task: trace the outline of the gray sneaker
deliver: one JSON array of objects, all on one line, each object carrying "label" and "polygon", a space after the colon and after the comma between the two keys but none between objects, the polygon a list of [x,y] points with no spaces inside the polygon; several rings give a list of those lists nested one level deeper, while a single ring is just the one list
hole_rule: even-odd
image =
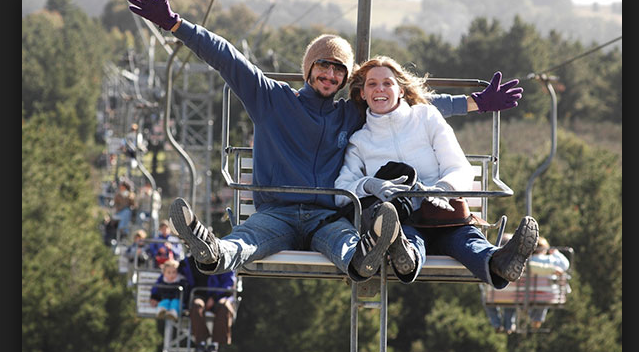
[{"label": "gray sneaker", "polygon": [[375,210],[371,229],[362,235],[350,264],[355,271],[363,277],[369,277],[375,274],[379,268],[386,253],[389,247],[396,239],[398,235],[400,227],[398,215],[393,205],[389,202],[383,202]]},{"label": "gray sneaker", "polygon": [[416,266],[416,251],[403,232],[400,226],[398,238],[390,245],[388,252],[390,256],[392,266],[393,266],[396,272],[403,275],[407,275],[413,272]]},{"label": "gray sneaker", "polygon": [[190,250],[193,256],[198,262],[206,264],[216,263],[219,258],[219,249],[217,239],[213,233],[209,232],[207,228],[197,218],[186,201],[182,198],[177,198],[171,204],[169,210],[169,225],[172,231],[185,241],[186,245]]},{"label": "gray sneaker", "polygon": [[527,260],[531,256],[537,245],[539,234],[538,225],[535,219],[529,216],[525,216],[521,221],[516,231],[506,245],[495,251],[489,262],[490,270],[501,277],[511,282],[516,281],[521,275],[524,269]]}]

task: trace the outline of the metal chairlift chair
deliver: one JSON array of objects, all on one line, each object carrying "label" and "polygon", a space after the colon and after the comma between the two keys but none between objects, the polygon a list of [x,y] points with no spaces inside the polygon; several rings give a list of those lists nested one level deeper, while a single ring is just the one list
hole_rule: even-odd
[{"label": "metal chairlift chair", "polygon": [[[255,186],[251,184],[252,162],[252,148],[245,146],[231,146],[229,142],[230,110],[230,89],[225,84],[223,100],[221,170],[228,186],[234,190],[233,208],[228,210],[232,225],[241,223],[255,211],[252,202],[252,190],[266,191],[310,193],[321,194],[342,194],[350,197],[356,207],[354,225],[360,229],[361,205],[353,193],[344,190],[284,186],[280,187]],[[350,280],[347,275],[338,269],[323,254],[307,251],[283,251],[263,259],[245,264],[238,272],[239,277],[278,277],[306,279],[311,278]],[[493,117],[492,153],[488,155],[466,155],[474,166],[476,177],[474,190],[463,192],[398,192],[393,196],[426,196],[437,194],[468,198],[471,211],[476,210],[478,216],[487,219],[487,199],[491,197],[503,197],[513,195],[512,190],[499,179],[499,112],[494,112]],[[398,281],[394,275],[387,275],[388,263],[385,263],[374,278],[363,283],[351,284],[351,352],[357,351],[358,308],[380,308],[380,351],[386,351],[387,330],[387,281]],[[480,280],[473,275],[459,262],[448,256],[429,256],[416,281],[437,282],[476,283]],[[440,87],[486,87],[488,82],[475,79],[430,79],[428,85]],[[265,74],[274,79],[290,81],[303,81],[302,74],[290,74],[269,73]],[[489,228],[498,228],[497,245],[500,241],[508,218],[504,215]],[[378,292],[380,296],[379,301],[360,300],[360,297],[374,297]],[[229,170],[229,159],[233,159],[233,176]],[[498,190],[489,190],[489,178],[493,186]],[[492,173],[488,172],[492,166]]]}]

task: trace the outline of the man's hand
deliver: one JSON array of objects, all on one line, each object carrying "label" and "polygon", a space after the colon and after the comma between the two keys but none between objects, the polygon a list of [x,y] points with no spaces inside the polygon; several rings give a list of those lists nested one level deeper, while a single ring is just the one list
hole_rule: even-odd
[{"label": "man's hand", "polygon": [[[425,199],[436,207],[449,211],[454,211],[454,209],[449,203],[449,199],[446,197],[441,197],[429,196],[425,198]],[[448,191],[442,187],[436,186],[425,186],[418,181],[413,188],[414,191]]]},{"label": "man's hand", "polygon": [[363,188],[366,192],[375,196],[383,201],[388,201],[393,193],[400,191],[407,191],[412,187],[401,183],[408,181],[408,176],[404,175],[399,177],[392,180],[385,180],[373,177],[369,179],[364,183]]},{"label": "man's hand", "polygon": [[129,9],[136,14],[145,18],[161,27],[163,29],[169,31],[178,22],[180,18],[179,14],[173,12],[170,7],[168,0],[127,0],[133,5],[129,5]]},{"label": "man's hand", "polygon": [[481,92],[472,93],[471,96],[475,102],[479,111],[482,112],[497,111],[509,109],[518,106],[518,100],[522,97],[523,87],[511,88],[519,83],[519,79],[514,79],[503,84],[500,84],[502,76],[501,72],[496,71],[489,85]]}]

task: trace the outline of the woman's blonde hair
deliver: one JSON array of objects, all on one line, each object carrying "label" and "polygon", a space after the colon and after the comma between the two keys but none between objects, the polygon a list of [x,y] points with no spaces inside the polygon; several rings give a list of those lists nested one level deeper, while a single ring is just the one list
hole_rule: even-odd
[{"label": "woman's blonde hair", "polygon": [[357,68],[352,74],[349,81],[349,97],[358,107],[361,113],[365,116],[365,112],[368,107],[367,102],[361,98],[361,92],[364,88],[367,73],[371,69],[377,67],[388,67],[393,73],[399,85],[404,91],[404,99],[409,105],[422,104],[430,104],[429,94],[433,94],[426,85],[427,74],[423,77],[418,77],[404,68],[392,58],[385,56],[376,56],[367,61]]}]

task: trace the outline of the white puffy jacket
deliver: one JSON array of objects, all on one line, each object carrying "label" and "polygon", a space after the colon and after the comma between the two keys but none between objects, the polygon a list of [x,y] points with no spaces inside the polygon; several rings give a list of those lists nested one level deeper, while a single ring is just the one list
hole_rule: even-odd
[{"label": "white puffy jacket", "polygon": [[[363,188],[364,183],[389,161],[403,162],[416,168],[418,180],[427,187],[443,183],[454,190],[470,190],[474,178],[471,166],[459,144],[451,127],[445,120],[435,106],[423,104],[409,105],[402,99],[399,107],[385,115],[374,115],[367,109],[367,123],[350,137],[343,165],[334,187],[353,191],[359,198],[370,195]],[[338,195],[335,199],[338,206],[342,206],[351,201],[347,197]]]}]

